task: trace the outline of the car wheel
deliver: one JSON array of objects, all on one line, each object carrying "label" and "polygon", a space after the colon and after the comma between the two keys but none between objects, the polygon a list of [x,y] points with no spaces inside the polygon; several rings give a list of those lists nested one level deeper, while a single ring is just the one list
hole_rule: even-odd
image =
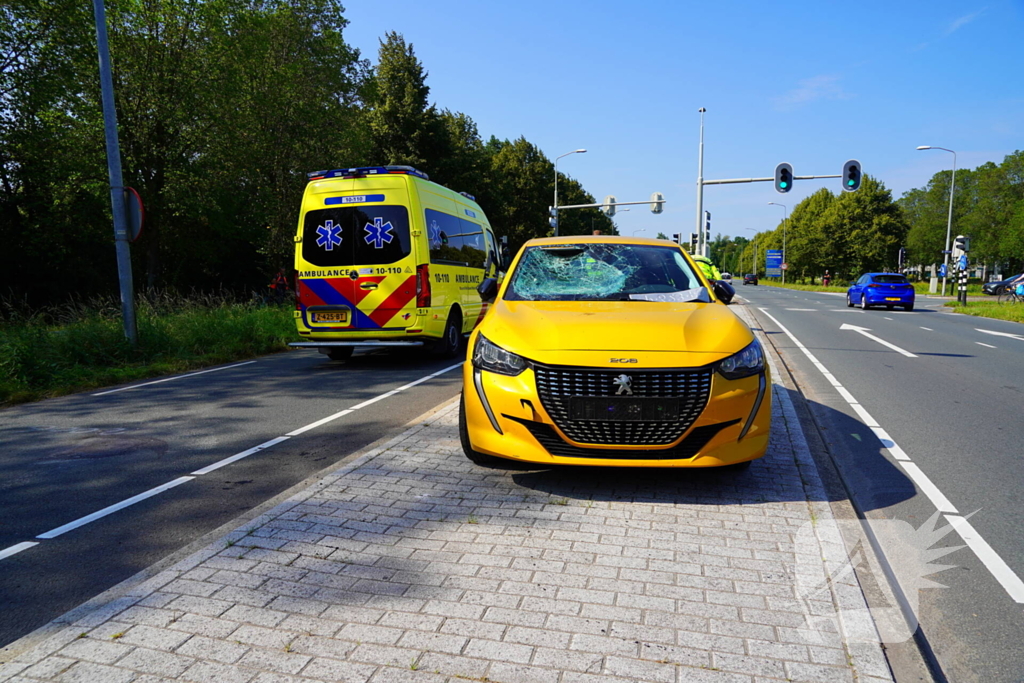
[{"label": "car wheel", "polygon": [[348,346],[346,347],[331,347],[327,354],[331,360],[338,361],[348,360],[352,355],[355,347]]},{"label": "car wheel", "polygon": [[446,323],[443,338],[435,345],[435,355],[444,358],[455,358],[458,354],[460,349],[462,336],[461,327],[461,315],[457,309],[451,312]]},{"label": "car wheel", "polygon": [[890,311],[894,310],[894,306],[892,305],[886,305],[886,309],[889,311]]},{"label": "car wheel", "polygon": [[847,293],[846,296],[846,303],[847,307],[853,307],[854,305],[850,297],[849,293]]},{"label": "car wheel", "polygon": [[869,307],[868,303],[867,305],[866,295],[862,294],[860,302],[860,308],[863,310],[867,310]]},{"label": "car wheel", "polygon": [[465,400],[464,395],[460,397],[459,424],[459,433],[461,445],[465,455],[471,461],[479,465],[494,465],[499,463],[500,459],[489,455],[478,452],[473,449],[469,438],[468,431],[465,407]]},{"label": "car wheel", "polygon": [[910,312],[914,310],[914,306],[913,304],[909,304],[904,306],[904,310],[908,312]]}]

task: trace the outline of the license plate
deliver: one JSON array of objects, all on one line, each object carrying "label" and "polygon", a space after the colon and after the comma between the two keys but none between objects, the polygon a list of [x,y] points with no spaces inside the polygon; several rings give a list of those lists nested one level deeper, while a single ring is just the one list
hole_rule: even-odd
[{"label": "license plate", "polygon": [[340,311],[316,312],[312,314],[314,323],[339,323],[346,324],[348,321],[348,310],[342,310]]},{"label": "license plate", "polygon": [[886,297],[885,301],[900,301],[900,298],[898,297]]},{"label": "license plate", "polygon": [[678,399],[663,398],[601,397],[571,397],[569,403],[571,419],[578,420],[623,421],[678,421],[680,417],[680,404]]}]

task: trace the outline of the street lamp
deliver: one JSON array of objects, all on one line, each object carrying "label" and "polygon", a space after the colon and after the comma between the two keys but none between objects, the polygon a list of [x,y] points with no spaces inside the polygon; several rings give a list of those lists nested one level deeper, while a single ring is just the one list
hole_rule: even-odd
[{"label": "street lamp", "polygon": [[[786,259],[786,232],[788,220],[788,206],[773,202],[768,202],[769,205],[781,206],[784,210],[784,221],[783,225],[784,233],[783,252],[782,256],[783,266],[788,266]],[[786,267],[782,268],[782,284],[785,284]]]},{"label": "street lamp", "polygon": [[555,210],[554,213],[554,236],[558,236],[558,214],[557,210],[558,204],[558,199],[557,184],[558,180],[557,167],[558,160],[566,156],[579,153],[586,153],[587,149],[578,149],[556,157],[554,164],[554,202],[553,206]]},{"label": "street lamp", "polygon": [[[946,151],[953,154],[953,164],[951,180],[949,208],[948,214],[944,256],[944,272],[948,274],[950,245],[954,190],[956,165],[956,152],[946,148],[935,146],[918,146],[916,150],[927,150],[936,149]],[[942,296],[946,296],[946,289],[947,277],[944,273],[942,282]]]},{"label": "street lamp", "polygon": [[751,241],[752,247],[752,272],[756,277],[756,263],[757,259],[756,250],[756,242],[757,230],[753,228],[746,228],[744,229],[755,233],[754,237]]}]

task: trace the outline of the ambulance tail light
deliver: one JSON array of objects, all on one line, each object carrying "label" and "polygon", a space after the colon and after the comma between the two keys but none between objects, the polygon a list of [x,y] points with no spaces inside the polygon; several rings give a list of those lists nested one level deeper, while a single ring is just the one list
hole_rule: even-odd
[{"label": "ambulance tail light", "polygon": [[431,306],[431,294],[429,268],[429,264],[422,264],[417,266],[416,273],[416,304],[417,308],[426,308]]}]

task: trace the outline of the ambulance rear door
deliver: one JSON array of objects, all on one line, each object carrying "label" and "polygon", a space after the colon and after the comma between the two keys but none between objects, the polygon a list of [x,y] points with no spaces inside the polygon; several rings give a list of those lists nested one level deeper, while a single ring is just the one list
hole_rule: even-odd
[{"label": "ambulance rear door", "polygon": [[412,239],[409,200],[405,177],[325,180],[307,194],[301,228],[299,300],[306,324],[315,331],[401,331],[413,324],[416,313],[416,264]]}]

